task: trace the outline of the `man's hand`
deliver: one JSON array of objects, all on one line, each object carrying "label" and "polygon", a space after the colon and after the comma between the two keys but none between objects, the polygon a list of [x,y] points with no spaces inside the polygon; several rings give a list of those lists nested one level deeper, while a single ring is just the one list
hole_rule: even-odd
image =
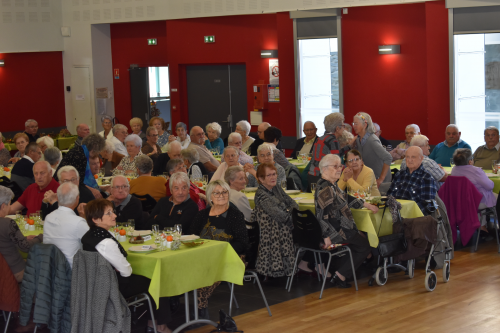
[{"label": "man's hand", "polygon": [[9,159],[8,164],[12,164],[10,163],[14,164],[17,163],[18,160],[19,162],[20,158],[16,157],[12,157],[14,158]]},{"label": "man's hand", "polygon": [[380,178],[376,180],[377,186],[377,187],[381,187],[379,186],[383,183],[384,179]]},{"label": "man's hand", "polygon": [[52,205],[56,202],[58,201],[57,194],[52,191],[53,190],[48,190],[44,195],[44,200]]},{"label": "man's hand", "polygon": [[33,235],[30,235],[26,236],[27,240],[32,240],[37,236]]},{"label": "man's hand", "polygon": [[99,190],[96,189],[88,186],[86,186],[92,193],[94,195],[95,199],[99,199],[103,197],[102,196]]}]

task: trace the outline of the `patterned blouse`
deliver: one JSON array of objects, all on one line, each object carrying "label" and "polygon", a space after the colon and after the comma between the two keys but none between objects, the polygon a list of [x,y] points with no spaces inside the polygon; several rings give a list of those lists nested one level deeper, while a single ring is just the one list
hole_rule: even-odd
[{"label": "patterned blouse", "polygon": [[158,136],[157,146],[163,147],[168,141],[169,135],[167,131],[164,131],[163,134]]},{"label": "patterned blouse", "polygon": [[79,174],[79,179],[80,185],[84,184],[86,167],[87,167],[87,159],[84,152],[83,148],[80,146],[75,146],[74,148],[69,150],[69,151],[62,159],[54,175],[54,180],[59,181],[57,177],[57,172],[61,167],[69,165],[75,167]]},{"label": "patterned blouse", "polygon": [[357,228],[350,209],[353,208],[358,209],[363,207],[365,201],[345,194],[334,182],[334,184],[322,178],[317,183],[315,197],[316,217],[320,224],[322,230],[323,238],[329,237],[333,244],[340,243],[351,237],[358,232]]},{"label": "patterned blouse", "polygon": [[10,159],[11,158],[10,153],[6,148],[4,148],[0,150],[0,165],[6,167],[8,164],[8,162]]},{"label": "patterned blouse", "polygon": [[[122,172],[130,171],[137,172],[137,169],[135,165],[135,162],[138,156],[144,155],[140,150],[139,153],[134,157],[133,161],[130,161],[130,157],[128,156],[123,157],[118,166],[113,171],[113,176],[116,176],[119,172],[124,171]],[[122,170],[119,170],[120,165],[122,168]]]},{"label": "patterned blouse", "polygon": [[254,201],[256,210],[258,208],[265,212],[274,220],[280,224],[287,225],[291,229],[293,229],[292,214],[292,208],[300,209],[298,205],[290,196],[289,197],[279,185],[274,186],[270,192],[263,184],[260,184],[256,193]]}]

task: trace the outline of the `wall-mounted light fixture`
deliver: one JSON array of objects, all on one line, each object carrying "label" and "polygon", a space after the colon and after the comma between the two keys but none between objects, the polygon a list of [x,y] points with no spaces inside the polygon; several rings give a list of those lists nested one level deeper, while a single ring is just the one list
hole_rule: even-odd
[{"label": "wall-mounted light fixture", "polygon": [[379,54],[400,54],[400,45],[379,45],[378,48]]},{"label": "wall-mounted light fixture", "polygon": [[261,58],[278,58],[278,50],[261,50]]},{"label": "wall-mounted light fixture", "polygon": [[0,67],[4,67],[4,59],[0,59]]}]

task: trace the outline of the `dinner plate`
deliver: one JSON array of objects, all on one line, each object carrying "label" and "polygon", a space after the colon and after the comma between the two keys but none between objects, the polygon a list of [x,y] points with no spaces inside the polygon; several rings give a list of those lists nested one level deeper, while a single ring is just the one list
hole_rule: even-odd
[{"label": "dinner plate", "polygon": [[150,245],[151,248],[149,249],[143,249],[141,244],[137,246],[132,246],[128,249],[130,252],[143,253],[151,252],[155,250],[156,250],[156,245]]},{"label": "dinner plate", "polygon": [[6,215],[6,218],[9,218],[15,220],[16,219],[16,215]]},{"label": "dinner plate", "polygon": [[289,162],[292,164],[298,166],[296,165],[301,165],[305,164],[305,163],[298,161],[296,162]]},{"label": "dinner plate", "polygon": [[489,177],[500,177],[500,175],[498,174],[491,173],[487,173],[485,174]]},{"label": "dinner plate", "polygon": [[297,194],[301,192],[300,190],[285,190],[285,193],[290,194]]},{"label": "dinner plate", "polygon": [[291,160],[293,159],[291,158],[285,158],[290,161]]},{"label": "dinner plate", "polygon": [[180,237],[180,240],[184,242],[187,241],[193,241],[200,238],[199,236],[195,235],[184,235]]},{"label": "dinner plate", "polygon": [[150,230],[134,230],[133,236],[144,236],[152,234],[152,231]]},{"label": "dinner plate", "polygon": [[299,203],[304,204],[314,204],[314,199],[302,199],[304,200],[300,200]]},{"label": "dinner plate", "polygon": [[259,187],[246,187],[244,190],[244,192],[256,192],[258,188]]}]

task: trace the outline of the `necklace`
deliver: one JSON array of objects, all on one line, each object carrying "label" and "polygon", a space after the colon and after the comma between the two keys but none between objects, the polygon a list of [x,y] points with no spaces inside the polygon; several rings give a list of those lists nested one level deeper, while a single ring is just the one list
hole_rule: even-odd
[{"label": "necklace", "polygon": [[212,206],[211,213],[215,214],[215,218],[216,216],[217,218],[227,210],[227,208],[222,211],[223,212],[217,213],[216,214],[216,210],[214,206],[213,208]]}]

